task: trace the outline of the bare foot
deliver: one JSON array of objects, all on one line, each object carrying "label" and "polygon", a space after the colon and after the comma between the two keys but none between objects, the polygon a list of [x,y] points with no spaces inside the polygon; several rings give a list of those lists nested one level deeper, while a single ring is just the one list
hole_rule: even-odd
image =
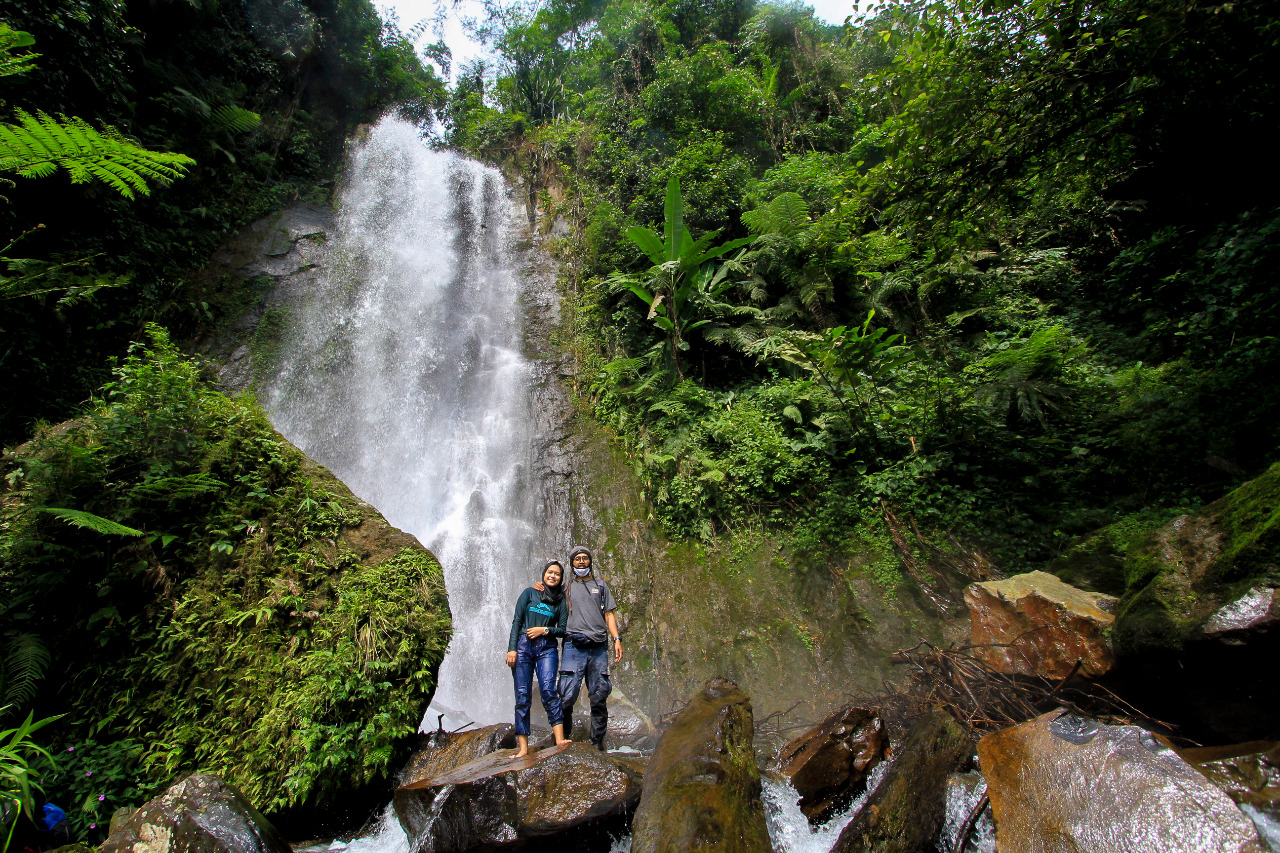
[{"label": "bare foot", "polygon": [[510,758],[510,760],[516,760],[525,757],[528,753],[527,749],[518,749]]},{"label": "bare foot", "polygon": [[569,745],[573,743],[573,740],[569,739],[562,739],[556,741],[555,746],[560,747]]}]

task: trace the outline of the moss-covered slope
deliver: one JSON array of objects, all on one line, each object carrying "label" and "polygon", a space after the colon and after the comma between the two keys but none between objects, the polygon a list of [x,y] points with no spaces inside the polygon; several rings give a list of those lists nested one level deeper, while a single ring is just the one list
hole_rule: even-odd
[{"label": "moss-covered slope", "polygon": [[151,329],[151,347],[136,346],[104,393],[81,418],[50,430],[5,457],[6,488],[0,542],[0,631],[37,636],[52,651],[52,667],[36,698],[37,713],[67,713],[53,735],[62,741],[63,771],[50,786],[62,802],[86,800],[83,829],[192,770],[220,773],[265,811],[329,802],[386,773],[428,703],[451,630],[440,565],[414,538],[397,530],[276,433],[251,398],[229,398],[210,389],[159,329]]}]

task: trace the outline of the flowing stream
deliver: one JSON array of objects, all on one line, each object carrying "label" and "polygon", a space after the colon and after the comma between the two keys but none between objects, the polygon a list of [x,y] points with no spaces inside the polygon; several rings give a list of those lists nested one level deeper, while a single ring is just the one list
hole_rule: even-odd
[{"label": "flowing stream", "polygon": [[435,728],[437,712],[446,714],[447,727],[509,719],[512,683],[503,659],[512,604],[542,565],[533,552],[546,537],[529,477],[534,454],[530,412],[531,366],[521,353],[522,312],[516,263],[517,213],[499,172],[449,153],[431,151],[410,123],[386,118],[355,145],[344,174],[336,233],[329,236],[329,269],[320,287],[292,298],[276,374],[261,385],[262,402],[275,426],[292,442],[327,467],[396,526],[416,536],[442,561],[455,632],[441,671],[436,698],[422,725]]}]

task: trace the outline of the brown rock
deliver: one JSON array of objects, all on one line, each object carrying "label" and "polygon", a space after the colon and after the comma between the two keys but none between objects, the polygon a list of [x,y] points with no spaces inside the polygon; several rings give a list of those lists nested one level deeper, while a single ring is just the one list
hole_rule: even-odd
[{"label": "brown rock", "polygon": [[103,843],[98,853],[291,853],[291,848],[270,823],[248,803],[238,791],[213,774],[195,774],[186,778],[140,808]]},{"label": "brown rock", "polygon": [[722,853],[769,853],[771,849],[762,803],[760,776],[753,749],[754,725],[749,697],[732,682],[713,677],[677,716],[661,737],[648,769],[642,797],[632,825],[632,853],[686,853],[713,849]]},{"label": "brown rock", "polygon": [[411,756],[400,774],[399,781],[402,786],[441,775],[501,749],[515,747],[514,726],[508,722],[456,733],[434,732],[426,736],[424,745]]},{"label": "brown rock", "polygon": [[1161,741],[1139,727],[1103,725],[1059,710],[983,738],[977,746],[997,827],[997,849],[1003,853],[1117,853],[1263,853],[1257,831],[1231,799]]},{"label": "brown rock", "polygon": [[1117,600],[1111,596],[1079,590],[1044,572],[1032,572],[1003,580],[971,584],[965,591],[965,599],[971,613],[971,643],[978,647],[975,652],[997,671],[1010,674],[1039,675],[1053,679],[1066,677],[1080,660],[1080,673],[1090,677],[1102,675],[1114,665],[1114,658],[1107,632],[1116,619],[1113,614]]},{"label": "brown rock", "polygon": [[780,753],[778,763],[780,772],[789,778],[800,798],[801,811],[810,819],[821,819],[841,797],[866,778],[866,773],[882,759],[887,742],[883,724],[873,710],[848,705],[828,716],[822,723],[791,741]]},{"label": "brown rock", "polygon": [[1243,644],[1250,634],[1267,630],[1280,623],[1280,589],[1260,585],[1250,590],[1237,599],[1217,610],[1203,625],[1205,636],[1214,637],[1233,645]]},{"label": "brown rock", "polygon": [[1180,756],[1226,792],[1236,803],[1274,810],[1280,808],[1280,741],[1255,741],[1227,746],[1197,748],[1178,750]]},{"label": "brown rock", "polygon": [[635,770],[588,746],[578,744],[536,751],[519,760],[512,760],[508,751],[492,753],[434,777],[424,778],[396,790],[394,798],[396,813],[409,838],[412,853],[459,853],[475,849],[498,849],[521,846],[536,837],[557,835],[556,845],[572,845],[572,837],[563,834],[624,813],[639,800],[642,780]]},{"label": "brown rock", "polygon": [[918,720],[908,732],[883,780],[869,798],[867,804],[842,832],[831,853],[917,853],[931,849],[945,816],[947,778],[969,760],[973,749],[973,737],[942,711],[933,711]]}]

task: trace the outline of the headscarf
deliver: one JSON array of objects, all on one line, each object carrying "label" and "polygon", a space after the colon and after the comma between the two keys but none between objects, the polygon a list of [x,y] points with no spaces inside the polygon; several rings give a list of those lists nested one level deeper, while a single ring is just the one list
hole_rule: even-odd
[{"label": "headscarf", "polygon": [[[553,607],[558,605],[563,599],[565,590],[566,580],[564,573],[564,566],[557,560],[552,560],[547,562],[539,579],[543,582],[545,588],[540,593],[541,601]],[[561,570],[561,581],[556,587],[546,587],[545,580],[545,576],[547,569],[552,565],[560,566]]]}]

